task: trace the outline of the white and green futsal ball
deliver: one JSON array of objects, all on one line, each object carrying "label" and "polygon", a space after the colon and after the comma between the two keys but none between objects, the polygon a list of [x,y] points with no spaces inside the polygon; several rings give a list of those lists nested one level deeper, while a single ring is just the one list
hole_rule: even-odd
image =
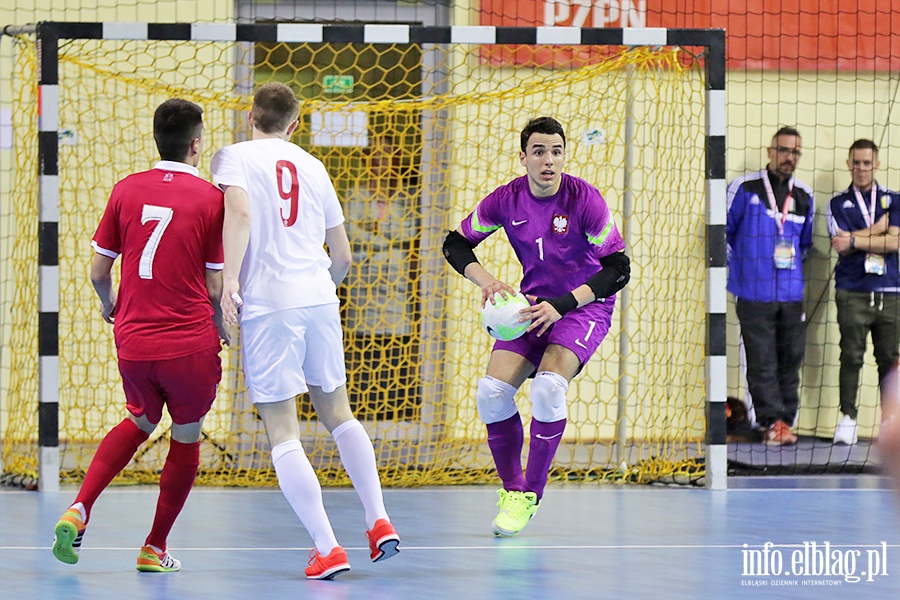
[{"label": "white and green futsal ball", "polygon": [[482,310],[481,319],[482,326],[487,333],[498,340],[507,341],[514,340],[523,335],[531,323],[530,319],[520,324],[519,320],[522,316],[518,312],[531,304],[521,292],[514,296],[509,296],[505,299],[498,293],[494,295],[495,303],[487,302]]}]

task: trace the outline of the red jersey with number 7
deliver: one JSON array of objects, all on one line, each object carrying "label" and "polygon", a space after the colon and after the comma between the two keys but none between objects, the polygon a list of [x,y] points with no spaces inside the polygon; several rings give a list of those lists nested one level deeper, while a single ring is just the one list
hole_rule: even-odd
[{"label": "red jersey with number 7", "polygon": [[162,160],[151,170],[130,175],[116,184],[92,242],[95,252],[114,259],[121,256],[121,274],[115,311],[114,334],[119,358],[133,361],[164,360],[189,355],[220,345],[205,280],[205,269],[221,270],[223,266],[222,230],[224,210],[223,194],[219,189],[199,177],[197,169],[183,163]]}]

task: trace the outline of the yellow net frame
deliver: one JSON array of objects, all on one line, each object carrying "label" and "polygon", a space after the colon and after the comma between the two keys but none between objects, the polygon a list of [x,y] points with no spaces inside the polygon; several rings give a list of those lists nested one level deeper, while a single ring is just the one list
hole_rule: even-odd
[{"label": "yellow net frame", "polygon": [[[442,239],[488,191],[520,174],[517,134],[528,118],[548,113],[562,121],[569,135],[567,171],[594,183],[603,193],[626,237],[634,268],[627,312],[617,311],[609,336],[569,389],[569,426],[554,463],[551,481],[693,481],[702,473],[705,392],[704,73],[698,58],[681,48],[558,48],[573,58],[564,68],[489,65],[479,45],[253,43],[103,40],[66,40],[59,51],[59,177],[60,367],[59,422],[62,482],[79,482],[105,432],[123,417],[124,405],[110,328],[99,318],[96,298],[87,278],[92,236],[113,184],[127,174],[150,168],[156,160],[151,121],[154,108],[167,97],[184,97],[205,108],[206,178],[212,151],[247,135],[244,117],[254,86],[272,79],[289,83],[304,100],[297,142],[325,161],[343,201],[356,262],[341,291],[351,402],[372,437],[385,486],[492,482],[496,478],[475,408],[474,389],[487,361],[491,341],[479,328],[478,290],[446,266],[439,250]],[[2,305],[3,345],[3,462],[7,473],[29,476],[37,472],[37,67],[34,40],[24,36],[16,43],[13,196],[3,213]],[[248,486],[276,484],[264,432],[245,394],[236,347],[223,350],[225,372],[215,405],[206,421],[199,484]],[[324,483],[349,485],[332,440],[301,397],[302,442]],[[166,420],[117,481],[156,481],[167,447]],[[501,233],[478,247],[479,260],[514,287],[522,275]],[[625,223],[622,211],[626,167],[635,209]],[[626,119],[635,123],[631,164],[626,166]],[[524,419],[530,419],[527,383],[516,397]],[[616,441],[622,411],[627,439]],[[629,321],[626,344],[622,345],[622,318]],[[618,382],[623,374],[629,379],[624,396]]]}]

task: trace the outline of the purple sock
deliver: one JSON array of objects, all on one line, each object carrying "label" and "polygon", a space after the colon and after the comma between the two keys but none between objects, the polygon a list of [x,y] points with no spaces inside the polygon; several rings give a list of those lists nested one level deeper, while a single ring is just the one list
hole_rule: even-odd
[{"label": "purple sock", "polygon": [[518,412],[504,421],[487,424],[487,441],[493,456],[497,471],[503,483],[504,490],[512,491],[525,491],[525,479],[522,472],[521,455],[524,441],[523,426]]},{"label": "purple sock", "polygon": [[550,468],[555,454],[560,442],[568,419],[547,423],[532,419],[530,430],[530,446],[525,475],[526,483],[525,491],[532,491],[536,493],[539,502],[543,494],[544,488],[547,482]]}]

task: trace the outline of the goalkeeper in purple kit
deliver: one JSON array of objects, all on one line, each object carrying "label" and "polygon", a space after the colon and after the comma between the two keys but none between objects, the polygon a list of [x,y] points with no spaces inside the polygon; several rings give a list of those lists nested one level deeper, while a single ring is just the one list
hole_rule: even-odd
[{"label": "goalkeeper in purple kit", "polygon": [[[516,293],[511,286],[498,280],[479,263],[473,250],[482,240],[503,227],[523,269],[521,288],[533,305],[522,310],[522,320],[533,319],[526,333],[516,340],[495,342],[485,375],[477,384],[476,401],[479,416],[487,425],[487,438],[503,488],[498,491],[500,510],[491,527],[495,536],[513,536],[523,529],[539,507],[553,459],[567,424],[566,392],[570,381],[580,372],[609,330],[616,294],[630,279],[630,262],[624,251],[625,244],[599,191],[582,179],[564,173],[566,138],[561,124],[548,116],[530,120],[521,133],[520,161],[527,173],[500,187],[484,198],[443,243],[443,254],[453,268],[481,288],[483,302],[493,301],[495,292],[505,297]],[[531,387],[532,416],[529,453],[524,475],[521,460],[524,439],[523,424],[513,396],[528,377],[535,377]]]}]

